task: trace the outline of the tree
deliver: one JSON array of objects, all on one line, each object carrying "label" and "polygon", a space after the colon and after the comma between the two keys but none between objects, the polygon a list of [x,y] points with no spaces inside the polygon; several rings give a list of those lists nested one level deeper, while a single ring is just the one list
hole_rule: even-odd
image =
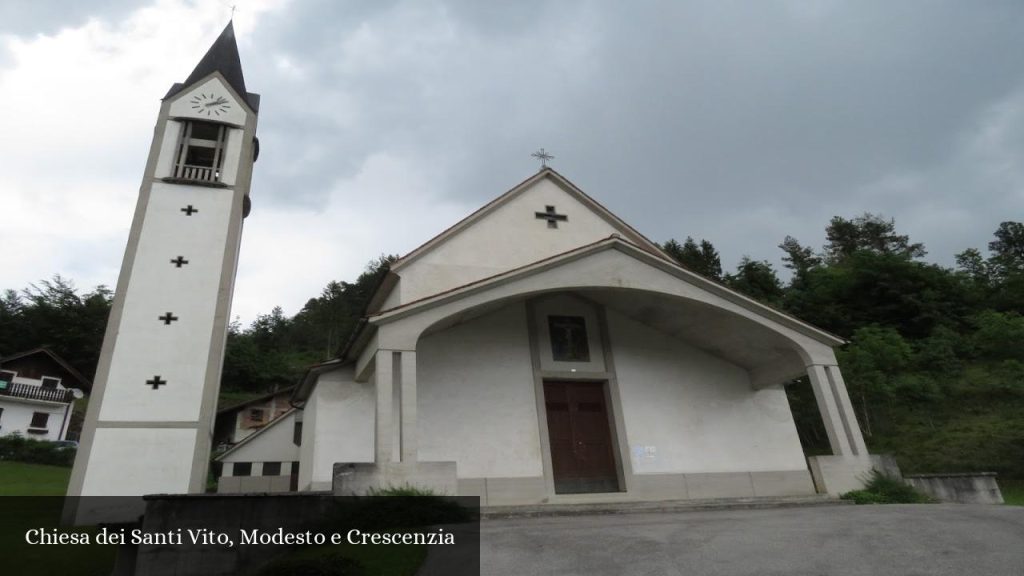
[{"label": "tree", "polygon": [[661,247],[686,269],[715,280],[721,280],[722,272],[720,256],[710,241],[702,239],[699,245],[689,235],[681,246],[674,238],[666,243]]},{"label": "tree", "polygon": [[247,329],[243,330],[236,322],[229,333],[222,385],[222,389],[261,391],[294,383],[311,364],[328,359],[340,352],[363,316],[368,302],[391,263],[397,257],[384,255],[372,261],[354,283],[330,281],[318,296],[310,299],[296,315],[290,318],[286,316],[280,307],[276,307],[268,314],[259,315]]},{"label": "tree", "polygon": [[956,267],[959,272],[971,281],[980,286],[987,286],[991,278],[991,272],[988,264],[980,251],[974,248],[969,248],[955,255]]},{"label": "tree", "polygon": [[783,287],[771,264],[766,261],[755,261],[745,255],[737,267],[736,273],[725,276],[725,284],[732,288],[762,302],[770,304],[776,304],[780,302],[784,293]]},{"label": "tree", "polygon": [[976,316],[972,322],[977,329],[973,336],[976,353],[983,358],[994,360],[1013,360],[1024,361],[1024,317],[1014,312],[1001,313],[996,311],[986,310]]},{"label": "tree", "polygon": [[912,353],[912,348],[894,328],[873,325],[858,329],[854,334],[848,347],[839,353],[838,357],[852,396],[859,405],[861,416],[861,425],[864,435],[870,437],[872,434],[872,412],[870,407],[879,401],[891,398],[898,382],[898,375],[909,363]]},{"label": "tree", "polygon": [[996,239],[987,244],[991,255],[989,261],[990,267],[998,277],[1003,278],[1024,272],[1024,225],[1020,222],[1007,221],[1001,223],[994,234]]},{"label": "tree", "polygon": [[831,262],[839,262],[859,251],[867,251],[879,254],[888,254],[901,256],[909,259],[923,257],[926,253],[922,243],[909,243],[909,236],[896,234],[894,219],[886,220],[880,215],[866,213],[849,220],[837,216],[833,217],[826,229],[827,242],[824,253]]},{"label": "tree", "polygon": [[814,252],[812,248],[802,246],[793,236],[786,236],[784,240],[779,246],[786,254],[783,258],[784,266],[794,272],[794,280],[803,279],[806,275],[808,271],[821,265],[822,263],[822,258]]},{"label": "tree", "polygon": [[49,280],[43,280],[18,293],[8,289],[0,300],[0,353],[9,354],[27,350],[41,346],[48,346],[91,380],[94,374],[111,305],[112,292],[104,286],[98,286],[91,292],[80,295],[72,282],[56,274]]},{"label": "tree", "polygon": [[953,271],[936,265],[910,260],[901,255],[859,251],[838,263],[831,263],[809,271],[803,284],[790,287],[785,295],[784,308],[804,320],[848,338],[859,328],[874,324],[894,327],[906,338],[923,338],[929,336],[937,325],[945,325],[958,329],[966,324],[972,312],[969,290]]}]

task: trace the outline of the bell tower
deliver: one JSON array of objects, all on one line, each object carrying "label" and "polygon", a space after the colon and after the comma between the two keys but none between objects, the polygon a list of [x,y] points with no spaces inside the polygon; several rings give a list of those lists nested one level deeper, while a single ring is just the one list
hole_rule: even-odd
[{"label": "bell tower", "polygon": [[97,368],[94,387],[68,491],[69,496],[134,496],[157,493],[183,494],[204,492],[243,221],[249,210],[249,188],[259,144],[255,136],[260,96],[246,91],[233,26],[230,22],[183,84],[174,84],[162,101]]}]

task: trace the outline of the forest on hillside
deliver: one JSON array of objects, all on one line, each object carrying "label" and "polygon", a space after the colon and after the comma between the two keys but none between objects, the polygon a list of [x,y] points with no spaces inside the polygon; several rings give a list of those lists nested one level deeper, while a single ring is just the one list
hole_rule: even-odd
[{"label": "forest on hillside", "polygon": [[[984,251],[969,247],[957,255],[954,268],[927,262],[925,247],[898,233],[894,221],[868,213],[852,218],[834,217],[826,227],[826,244],[819,251],[788,236],[779,244],[789,276],[784,283],[771,263],[744,257],[733,272],[723,271],[719,254],[710,240],[668,240],[662,247],[685,267],[849,340],[837,356],[871,452],[894,454],[905,472],[994,471],[1009,477],[1024,478],[1024,223],[999,223]],[[246,326],[231,324],[222,380],[222,392],[259,392],[295,383],[308,365],[337,355],[363,315],[365,305],[393,256],[375,258],[355,281],[333,281],[289,318],[278,306]],[[113,293],[103,285],[82,294],[70,280],[56,276],[21,289],[6,289],[0,297],[0,354],[9,354],[46,344],[92,378]],[[786,386],[800,436],[808,454],[826,453],[829,445],[806,377]]]}]

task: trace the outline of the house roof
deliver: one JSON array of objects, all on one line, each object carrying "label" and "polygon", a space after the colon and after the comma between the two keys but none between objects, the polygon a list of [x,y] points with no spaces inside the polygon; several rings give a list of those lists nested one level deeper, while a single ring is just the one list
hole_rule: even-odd
[{"label": "house roof", "polygon": [[292,408],[275,418],[255,432],[232,446],[228,450],[218,455],[213,459],[218,461],[250,443],[267,431],[278,425],[295,412],[296,408]]},{"label": "house roof", "polygon": [[420,257],[459,232],[485,217],[523,192],[542,179],[549,179],[569,194],[574,197],[619,231],[633,243],[658,256],[670,258],[659,246],[610,211],[576,186],[572,182],[550,167],[543,167],[540,171],[520,183],[396,261],[391,265],[390,270],[397,272],[403,267]]},{"label": "house roof", "polygon": [[184,83],[174,84],[163,99],[167,99],[204,79],[214,72],[219,72],[225,80],[253,111],[258,111],[259,101],[259,95],[247,93],[232,21],[230,21],[188,77]]},{"label": "house roof", "polygon": [[294,389],[290,402],[292,406],[299,409],[303,408],[310,392],[315,384],[319,375],[354,363],[339,358],[323,362],[309,367],[304,375],[302,381]]},{"label": "house roof", "polygon": [[91,391],[92,385],[91,381],[86,378],[65,360],[48,348],[44,346],[2,357],[0,357],[0,367],[12,361],[40,354],[44,355],[56,363],[70,375],[78,381],[84,391]]},{"label": "house roof", "polygon": [[280,388],[270,393],[263,395],[244,401],[222,408],[218,409],[217,414],[221,414],[239,410],[251,405],[266,401],[276,396],[284,394],[291,394],[295,387],[295,385]]}]

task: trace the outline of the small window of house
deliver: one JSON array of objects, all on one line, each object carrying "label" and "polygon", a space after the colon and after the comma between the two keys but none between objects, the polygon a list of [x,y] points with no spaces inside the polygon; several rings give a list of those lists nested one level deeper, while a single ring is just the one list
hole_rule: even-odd
[{"label": "small window of house", "polygon": [[42,377],[41,387],[44,389],[56,389],[61,380],[60,378],[48,377]]},{"label": "small window of house", "polygon": [[224,125],[198,121],[184,121],[177,151],[173,177],[184,180],[214,183],[220,182],[224,148],[228,127]]},{"label": "small window of house", "polygon": [[264,420],[265,412],[263,409],[251,409],[249,412],[249,416],[250,420],[257,422],[261,422]]},{"label": "small window of house", "polygon": [[0,389],[4,389],[8,388],[11,383],[13,383],[13,379],[17,376],[17,373],[12,371],[6,370],[0,370]]},{"label": "small window of house", "polygon": [[252,470],[252,463],[248,462],[237,462],[233,464],[233,468],[232,475],[236,477],[244,477],[251,476]]},{"label": "small window of house", "polygon": [[41,412],[34,412],[31,419],[30,425],[30,429],[35,429],[46,430],[48,422],[49,414]]},{"label": "small window of house", "polygon": [[263,465],[262,476],[279,476],[281,472],[281,462],[265,462]]},{"label": "small window of house", "polygon": [[578,316],[549,316],[548,321],[553,360],[563,362],[590,362],[590,357],[585,318]]},{"label": "small window of house", "polygon": [[302,422],[296,421],[294,425],[293,432],[293,443],[298,446],[301,446],[302,432]]}]

